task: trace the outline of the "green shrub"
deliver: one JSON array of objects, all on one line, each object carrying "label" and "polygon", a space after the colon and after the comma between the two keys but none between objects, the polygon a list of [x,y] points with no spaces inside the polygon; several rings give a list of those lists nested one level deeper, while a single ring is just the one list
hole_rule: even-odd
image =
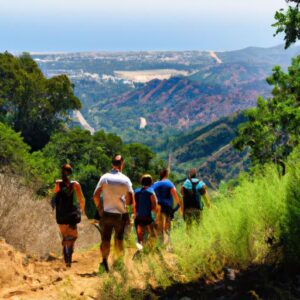
[{"label": "green shrub", "polygon": [[291,265],[298,266],[299,268],[300,242],[300,149],[298,146],[294,151],[290,157],[288,163],[288,168],[287,197],[286,202],[287,206],[287,210],[282,239],[284,245],[286,262]]},{"label": "green shrub", "polygon": [[225,265],[244,267],[256,263],[262,263],[270,251],[270,246],[267,242],[269,238],[275,243],[280,241],[282,233],[282,226],[286,219],[287,207],[286,196],[288,177],[281,178],[278,174],[275,167],[271,166],[266,166],[263,174],[257,174],[252,178],[245,176],[240,179],[240,184],[231,192],[226,192],[222,191],[214,201],[213,208],[204,210],[201,222],[199,226],[195,226],[191,231],[187,233],[184,226],[179,226],[173,229],[172,239],[179,269],[189,277],[200,275],[198,274],[207,275],[220,272]]},{"label": "green shrub", "polygon": [[29,152],[29,145],[25,144],[20,134],[15,132],[14,130],[2,123],[0,123],[0,170],[6,169],[10,169],[10,171],[14,171],[15,173],[19,173],[23,170],[26,163],[26,159],[28,158]]}]

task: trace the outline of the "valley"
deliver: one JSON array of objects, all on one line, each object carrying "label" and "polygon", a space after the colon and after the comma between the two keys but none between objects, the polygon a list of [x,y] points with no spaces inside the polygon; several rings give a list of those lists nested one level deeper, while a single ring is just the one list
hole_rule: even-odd
[{"label": "valley", "polygon": [[[228,135],[219,128],[217,139],[222,142],[217,147],[214,141],[208,147],[190,140],[195,155],[190,157],[188,149],[183,145],[180,155],[173,147],[173,141],[180,141],[181,137],[197,131],[198,127],[211,128],[207,125],[255,106],[258,96],[269,97],[271,90],[265,79],[272,73],[272,68],[278,64],[285,70],[290,63],[291,58],[300,52],[300,47],[296,46],[286,50],[281,45],[273,48],[261,48],[251,47],[240,50],[223,52],[205,51],[179,51],[109,52],[58,53],[33,54],[33,57],[47,77],[63,74],[67,74],[75,87],[75,94],[81,99],[83,106],[81,112],[86,121],[80,123],[86,129],[104,130],[120,135],[125,142],[141,142],[151,147],[165,161],[171,151],[175,156],[173,169],[181,174],[187,167],[197,165],[206,180],[216,187],[221,180],[233,177],[245,167],[242,158],[229,146],[234,134]],[[198,136],[198,140],[215,141],[215,130],[210,130]],[[222,176],[216,171],[221,167],[228,176]],[[223,166],[224,160],[226,165],[234,165],[231,171]],[[235,131],[237,127],[229,129]]]}]

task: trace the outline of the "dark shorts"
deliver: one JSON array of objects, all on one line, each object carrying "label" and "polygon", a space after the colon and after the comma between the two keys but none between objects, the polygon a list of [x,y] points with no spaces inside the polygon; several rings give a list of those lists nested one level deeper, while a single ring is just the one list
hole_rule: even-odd
[{"label": "dark shorts", "polygon": [[129,223],[130,219],[129,218],[129,214],[121,214],[104,212],[102,219],[101,217],[102,236],[102,240],[105,241],[110,241],[111,239],[112,233],[114,230],[115,234],[115,239],[119,240],[123,240],[124,236],[125,226]]},{"label": "dark shorts", "polygon": [[142,218],[137,217],[134,222],[135,226],[147,226],[153,223],[153,219],[151,218],[146,218],[148,217]]},{"label": "dark shorts", "polygon": [[183,216],[185,221],[188,223],[197,222],[199,222],[201,217],[201,212],[203,212],[199,209],[193,208],[188,208],[190,209],[185,209],[184,212]]},{"label": "dark shorts", "polygon": [[166,216],[171,217],[173,213],[173,211],[172,207],[166,206],[168,205],[159,204],[161,208],[161,213],[165,214]]}]

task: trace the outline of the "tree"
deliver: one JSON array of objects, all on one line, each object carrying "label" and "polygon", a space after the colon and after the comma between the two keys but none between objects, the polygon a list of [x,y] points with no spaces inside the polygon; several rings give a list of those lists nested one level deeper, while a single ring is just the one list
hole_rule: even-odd
[{"label": "tree", "polygon": [[53,77],[49,79],[45,78],[38,66],[29,54],[24,54],[19,57],[15,57],[7,52],[0,54],[0,119],[8,124],[23,136],[25,142],[29,144],[33,151],[43,148],[49,140],[52,132],[61,128],[65,122],[69,121],[69,114],[71,110],[80,109],[81,105],[80,100],[73,94],[73,87],[67,76],[63,75]]},{"label": "tree", "polygon": [[[299,138],[300,128],[300,56],[293,59],[287,73],[283,72],[280,66],[274,67],[272,76],[267,78],[267,82],[273,86],[272,95],[271,99],[266,100],[259,96],[257,102],[257,108],[250,109],[245,113],[249,120],[240,126],[238,136],[234,139],[233,144],[237,149],[241,150],[249,147],[251,159],[254,164],[262,164],[271,161],[281,165],[285,172],[285,166],[284,161],[291,152],[300,142]],[[296,42],[300,37],[300,12],[299,10],[300,0],[286,0],[286,2],[291,4],[286,11],[282,10],[276,12],[275,17],[277,21],[273,26],[278,28],[275,35],[284,32],[285,36],[285,48]]]},{"label": "tree", "polygon": [[275,35],[279,34],[280,33],[284,33],[285,35],[284,39],[285,41],[285,48],[287,48],[298,40],[300,39],[300,12],[299,10],[300,0],[286,0],[286,2],[294,5],[289,5],[286,11],[285,12],[282,8],[281,10],[276,12],[275,17],[275,18],[277,22],[272,25],[277,28]]},{"label": "tree", "polygon": [[273,75],[266,79],[269,84],[274,86],[272,92],[273,97],[267,100],[259,96],[256,108],[249,109],[246,113],[249,121],[241,125],[238,135],[233,142],[234,146],[240,150],[250,146],[250,153],[252,162],[262,164],[271,161],[282,164],[283,162],[291,152],[293,148],[299,144],[300,124],[300,56],[292,60],[292,64],[288,69],[287,74],[277,65],[273,70]]},{"label": "tree", "polygon": [[15,173],[21,172],[24,168],[26,163],[26,159],[29,154],[29,146],[25,144],[20,134],[15,132],[10,128],[4,124],[0,122],[0,170],[9,169]]},{"label": "tree", "polygon": [[140,177],[145,173],[150,173],[154,170],[152,170],[151,162],[152,160],[155,156],[153,152],[146,146],[141,144],[137,144],[136,143],[132,144],[126,145],[124,156],[127,157],[125,163],[125,170],[126,174],[130,177],[133,182],[139,182]]}]

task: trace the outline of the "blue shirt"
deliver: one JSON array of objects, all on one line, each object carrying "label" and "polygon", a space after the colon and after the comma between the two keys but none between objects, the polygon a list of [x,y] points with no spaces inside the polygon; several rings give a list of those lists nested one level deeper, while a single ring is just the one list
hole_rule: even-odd
[{"label": "blue shirt", "polygon": [[135,192],[136,212],[136,216],[138,217],[147,218],[151,218],[152,204],[151,198],[154,193],[154,190],[151,188],[139,188],[134,191]]},{"label": "blue shirt", "polygon": [[176,187],[174,185],[170,180],[167,179],[165,179],[154,183],[152,187],[153,188],[158,200],[158,204],[170,207],[171,209],[173,206],[173,198],[171,193],[171,189]]}]

